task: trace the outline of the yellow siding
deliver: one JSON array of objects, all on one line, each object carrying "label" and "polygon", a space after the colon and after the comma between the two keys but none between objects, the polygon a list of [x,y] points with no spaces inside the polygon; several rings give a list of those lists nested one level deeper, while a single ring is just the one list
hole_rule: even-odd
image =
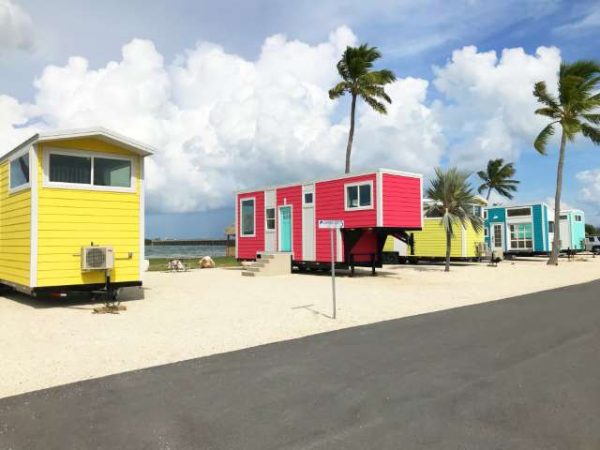
[{"label": "yellow siding", "polygon": [[[419,257],[440,258],[445,257],[446,251],[446,238],[445,233],[439,219],[424,219],[423,231],[414,231],[415,247],[415,256]],[[477,249],[478,243],[482,243],[484,239],[483,231],[476,232],[470,224],[465,230],[458,223],[451,243],[451,257],[455,258],[459,258],[463,257],[472,258],[477,256]],[[390,236],[387,239],[384,246],[384,251],[394,251],[394,238]],[[466,242],[466,251],[463,255],[463,233],[465,236]]]},{"label": "yellow siding", "polygon": [[[95,139],[81,139],[42,145],[37,149],[38,167],[38,234],[37,287],[97,283],[104,283],[104,273],[100,271],[82,272],[80,258],[81,247],[92,244],[113,246],[115,254],[115,268],[111,274],[111,280],[115,282],[138,281],[140,262],[140,171],[141,157],[125,150]],[[43,154],[47,147],[93,151],[134,157],[135,165],[136,193],[117,192],[104,192],[89,190],[43,187]]]},{"label": "yellow siding", "polygon": [[9,163],[7,159],[0,164],[0,280],[7,282],[28,286],[30,282],[30,230],[31,212],[30,205],[31,193],[29,189],[22,190],[14,193],[9,193]]}]

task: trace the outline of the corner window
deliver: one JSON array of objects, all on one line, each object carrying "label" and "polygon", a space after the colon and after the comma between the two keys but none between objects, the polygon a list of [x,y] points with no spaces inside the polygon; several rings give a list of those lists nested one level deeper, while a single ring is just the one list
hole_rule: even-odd
[{"label": "corner window", "polygon": [[577,222],[581,222],[582,220],[582,216],[580,215],[575,215],[575,221]]},{"label": "corner window", "polygon": [[20,187],[26,187],[29,183],[29,154],[28,152],[10,161],[10,189],[16,189]]},{"label": "corner window", "polygon": [[49,158],[50,170],[49,181],[54,182],[58,182],[80,184],[91,184],[91,179],[92,161],[91,157],[86,157],[58,154],[50,154]]},{"label": "corner window", "polygon": [[93,161],[94,181],[94,185],[101,186],[130,187],[131,185],[131,161],[129,160],[114,159],[95,157]]},{"label": "corner window", "polygon": [[272,208],[266,208],[265,214],[266,220],[266,229],[269,230],[275,230],[275,208],[270,207]]},{"label": "corner window", "polygon": [[371,181],[366,183],[360,183],[356,184],[346,185],[346,209],[366,209],[372,207],[372,185]]},{"label": "corner window", "polygon": [[305,193],[304,194],[304,205],[312,205],[314,201],[314,194],[311,192],[307,192]]},{"label": "corner window", "polygon": [[255,202],[254,198],[241,200],[240,205],[240,216],[241,222],[240,224],[241,236],[254,236],[255,232]]}]

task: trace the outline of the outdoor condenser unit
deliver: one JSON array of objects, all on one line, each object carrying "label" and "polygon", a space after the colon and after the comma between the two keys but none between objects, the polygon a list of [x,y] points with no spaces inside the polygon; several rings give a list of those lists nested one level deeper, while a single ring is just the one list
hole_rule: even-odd
[{"label": "outdoor condenser unit", "polygon": [[82,247],[81,254],[81,266],[83,271],[102,270],[112,269],[114,266],[114,255],[112,247],[104,246],[89,246],[87,247]]}]

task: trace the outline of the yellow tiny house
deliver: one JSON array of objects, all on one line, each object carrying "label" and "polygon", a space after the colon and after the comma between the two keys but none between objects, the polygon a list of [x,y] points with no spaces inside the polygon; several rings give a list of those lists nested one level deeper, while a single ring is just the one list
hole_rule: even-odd
[{"label": "yellow tiny house", "polygon": [[44,292],[65,292],[71,290],[91,290],[141,285],[144,254],[144,158],[152,153],[152,148],[107,130],[99,128],[82,130],[37,134],[0,158],[0,282],[11,286],[20,291],[35,295]]}]

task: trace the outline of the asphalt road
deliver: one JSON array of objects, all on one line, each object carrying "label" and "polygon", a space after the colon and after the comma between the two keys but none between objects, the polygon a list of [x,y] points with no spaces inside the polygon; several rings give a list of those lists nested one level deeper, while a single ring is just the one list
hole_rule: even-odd
[{"label": "asphalt road", "polygon": [[332,449],[600,449],[600,281],[506,300],[365,326],[68,385],[0,400],[0,448],[25,449]]}]

